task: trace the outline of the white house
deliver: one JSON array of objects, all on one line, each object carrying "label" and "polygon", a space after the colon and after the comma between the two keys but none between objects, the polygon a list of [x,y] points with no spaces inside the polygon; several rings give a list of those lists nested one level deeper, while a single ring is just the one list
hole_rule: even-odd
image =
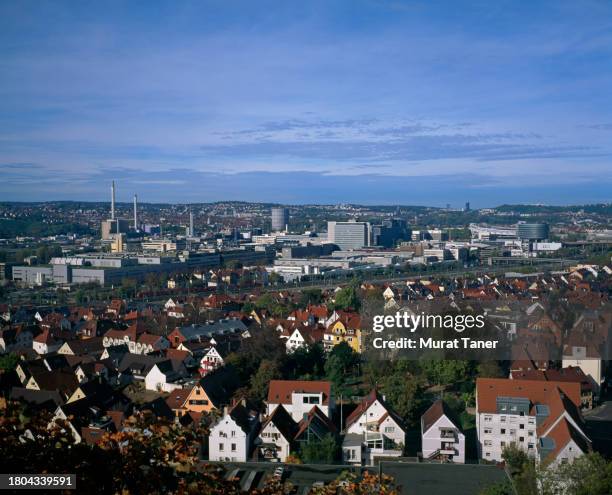
[{"label": "white house", "polygon": [[45,354],[53,352],[57,350],[61,347],[62,343],[54,338],[50,333],[49,330],[45,330],[32,340],[32,346],[33,350],[39,354]]},{"label": "white house", "polygon": [[374,464],[377,457],[397,457],[402,455],[406,440],[406,428],[401,419],[385,402],[384,398],[375,389],[365,396],[353,412],[347,417],[345,429],[346,434],[343,444],[343,457],[346,462],[354,464]]},{"label": "white house", "polygon": [[243,404],[239,403],[229,410],[224,411],[223,416],[211,427],[209,437],[209,460],[214,461],[235,461],[243,462],[247,461],[250,457],[259,426],[258,414],[249,412]]},{"label": "white house", "polygon": [[175,366],[171,359],[154,364],[144,378],[145,388],[152,391],[171,392],[182,387],[182,383],[179,383],[184,374],[181,370],[182,365]]},{"label": "white house", "polygon": [[298,429],[298,425],[282,405],[280,405],[274,409],[273,413],[264,420],[258,437],[259,439],[258,446],[261,457],[269,461],[285,462],[295,445],[294,439]]},{"label": "white house", "polygon": [[605,374],[604,363],[601,358],[601,355],[594,347],[586,345],[582,346],[566,345],[563,350],[562,363],[562,368],[578,367],[588,376],[595,394],[599,394],[600,389],[605,379]]},{"label": "white house", "polygon": [[280,380],[271,380],[269,387],[267,402],[267,414],[271,415],[276,407],[282,404],[295,421],[299,421],[316,405],[329,419],[334,408],[334,401],[331,390],[331,382],[326,381]]},{"label": "white house", "polygon": [[422,451],[423,459],[432,460],[450,461],[456,463],[465,463],[465,436],[461,431],[457,423],[451,419],[452,415],[445,403],[441,400],[437,400],[421,417],[421,427]]},{"label": "white house", "polygon": [[222,366],[223,366],[224,362],[223,358],[215,346],[212,346],[206,350],[205,350],[204,354],[200,361],[199,371],[201,376],[204,376],[210,372]]},{"label": "white house", "polygon": [[287,340],[285,344],[286,348],[286,352],[289,354],[293,352],[297,349],[306,345],[305,343],[306,341],[299,328],[295,328]]}]

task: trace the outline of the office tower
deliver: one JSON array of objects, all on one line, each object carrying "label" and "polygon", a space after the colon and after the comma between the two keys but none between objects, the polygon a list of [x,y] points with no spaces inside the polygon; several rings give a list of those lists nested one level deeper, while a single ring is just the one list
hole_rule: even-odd
[{"label": "office tower", "polygon": [[408,227],[404,219],[386,219],[381,222],[381,224],[372,226],[372,230],[371,245],[380,246],[388,248],[395,246],[398,241],[406,240],[410,240],[411,236],[411,231]]},{"label": "office tower", "polygon": [[189,217],[189,234],[190,236],[194,236],[194,220],[193,213],[190,208]]},{"label": "office tower", "polygon": [[470,211],[470,203],[469,201],[465,203],[465,211],[468,212]]},{"label": "office tower", "polygon": [[137,210],[137,194],[134,194],[134,204],[133,208],[134,208],[133,214],[134,230],[137,231],[138,231],[138,227]]},{"label": "office tower", "polygon": [[286,229],[288,225],[289,221],[289,214],[287,208],[279,207],[274,207],[271,211],[272,227],[272,231],[281,231]]},{"label": "office tower", "polygon": [[354,221],[342,222],[328,221],[328,240],[337,245],[343,250],[350,249],[358,249],[369,245],[370,225],[368,222],[358,222]]}]

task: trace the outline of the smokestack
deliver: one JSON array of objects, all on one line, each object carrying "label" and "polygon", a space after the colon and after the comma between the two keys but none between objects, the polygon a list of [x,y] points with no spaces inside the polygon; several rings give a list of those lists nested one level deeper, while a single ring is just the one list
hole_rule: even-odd
[{"label": "smokestack", "polygon": [[194,236],[194,220],[193,213],[190,208],[190,219],[189,234],[190,236]]},{"label": "smokestack", "polygon": [[134,210],[133,214],[134,220],[134,230],[137,231],[138,229],[137,210],[137,194],[134,194]]},{"label": "smokestack", "polygon": [[113,179],[111,187],[111,220],[115,220],[115,183]]}]

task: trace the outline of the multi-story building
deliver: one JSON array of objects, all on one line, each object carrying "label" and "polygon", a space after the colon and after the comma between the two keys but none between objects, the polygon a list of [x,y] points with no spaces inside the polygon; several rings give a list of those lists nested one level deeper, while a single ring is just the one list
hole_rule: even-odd
[{"label": "multi-story building", "polygon": [[410,240],[411,236],[411,232],[407,225],[405,220],[399,219],[384,219],[380,225],[372,225],[372,245],[390,248],[394,247],[398,241]]},{"label": "multi-story building", "polygon": [[581,403],[580,384],[568,382],[547,382],[510,379],[486,379],[482,378],[477,380],[476,391],[476,424],[478,439],[478,453],[480,458],[489,461],[501,461],[504,448],[512,443],[523,449],[537,461],[556,462],[568,462],[591,449],[591,443],[585,432],[579,408]]},{"label": "multi-story building", "polygon": [[328,241],[336,245],[342,249],[359,249],[369,245],[370,233],[370,224],[367,222],[360,222],[354,221],[344,222],[328,221]]}]

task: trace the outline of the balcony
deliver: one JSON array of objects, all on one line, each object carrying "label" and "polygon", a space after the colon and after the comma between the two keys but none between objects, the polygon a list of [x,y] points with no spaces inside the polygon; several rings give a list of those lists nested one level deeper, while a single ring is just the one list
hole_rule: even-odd
[{"label": "balcony", "polygon": [[456,430],[450,429],[445,429],[441,428],[440,431],[440,438],[446,440],[450,440],[454,442],[458,442]]}]

